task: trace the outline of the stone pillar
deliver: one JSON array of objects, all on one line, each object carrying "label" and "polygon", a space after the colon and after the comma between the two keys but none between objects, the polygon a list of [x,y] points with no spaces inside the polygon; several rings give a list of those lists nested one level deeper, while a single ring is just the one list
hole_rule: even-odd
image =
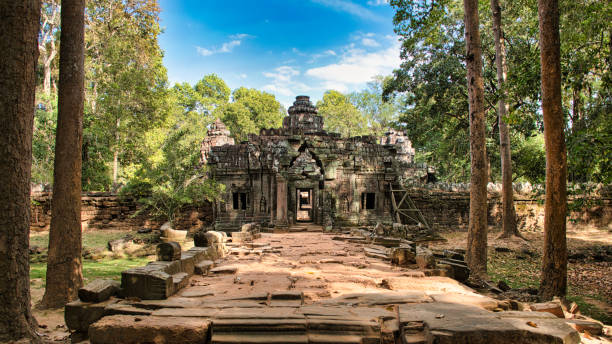
[{"label": "stone pillar", "polygon": [[288,223],[287,218],[287,183],[286,179],[279,175],[278,175],[276,179],[277,188],[276,211],[276,226],[287,226]]}]

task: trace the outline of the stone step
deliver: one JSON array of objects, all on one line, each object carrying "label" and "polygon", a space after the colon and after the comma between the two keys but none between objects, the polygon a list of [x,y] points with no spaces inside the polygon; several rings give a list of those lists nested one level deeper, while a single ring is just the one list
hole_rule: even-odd
[{"label": "stone step", "polygon": [[233,333],[256,332],[290,332],[305,333],[307,326],[305,319],[223,319],[215,318],[212,325],[213,333]]},{"label": "stone step", "polygon": [[357,335],[353,334],[331,333],[308,333],[308,339],[310,344],[363,344],[362,336]]},{"label": "stone step", "polygon": [[195,274],[203,275],[207,275],[209,272],[214,266],[214,262],[209,260],[204,260],[194,265],[194,270]]},{"label": "stone step", "polygon": [[186,273],[182,272],[181,273],[177,273],[172,275],[172,279],[174,287],[175,292],[185,287],[189,284],[189,279],[190,275]]},{"label": "stone step", "polygon": [[198,318],[162,317],[142,316],[116,315],[105,317],[89,327],[89,332],[90,342],[93,344],[108,344],[123,343],[127,344],[148,343],[189,343],[198,344],[203,343],[208,336],[209,324],[209,320]]},{"label": "stone step", "polygon": [[274,332],[248,333],[212,333],[211,344],[290,344],[305,344],[309,343],[309,338],[305,333],[299,334],[292,333]]}]

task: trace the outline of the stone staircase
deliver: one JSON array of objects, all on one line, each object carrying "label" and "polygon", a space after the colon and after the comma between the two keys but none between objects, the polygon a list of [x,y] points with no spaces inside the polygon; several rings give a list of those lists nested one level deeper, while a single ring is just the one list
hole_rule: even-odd
[{"label": "stone staircase", "polygon": [[323,227],[319,225],[312,223],[305,223],[299,222],[295,224],[292,224],[289,228],[289,232],[323,232]]},{"label": "stone staircase", "polygon": [[[91,344],[159,342],[169,343],[220,344],[300,343],[305,344],[415,344],[437,343],[504,344],[524,343],[529,344],[576,344],[580,342],[579,334],[562,320],[549,313],[539,312],[508,311],[495,313],[477,306],[497,302],[486,297],[472,296],[469,304],[436,301],[436,295],[428,296],[423,293],[365,293],[349,294],[313,304],[304,304],[303,293],[294,291],[280,291],[246,298],[209,301],[185,298],[151,301],[134,302],[124,301],[114,304],[112,313],[104,312],[106,316],[88,328]],[[440,294],[441,301],[448,301],[448,294]]]}]

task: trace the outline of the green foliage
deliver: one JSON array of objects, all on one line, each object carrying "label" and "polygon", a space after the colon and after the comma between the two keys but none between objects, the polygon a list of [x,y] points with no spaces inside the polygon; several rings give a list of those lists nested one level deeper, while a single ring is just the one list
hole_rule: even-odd
[{"label": "green foliage", "polygon": [[260,129],[267,128],[276,128],[281,126],[285,111],[281,104],[276,100],[275,96],[269,93],[243,87],[233,90],[232,96],[233,102],[224,104],[215,109],[213,116],[221,119],[225,123],[235,139],[239,142],[247,139],[247,135],[253,133],[258,133]]},{"label": "green foliage", "polygon": [[230,89],[225,82],[225,81],[215,74],[208,74],[195,85],[195,91],[205,99],[206,99],[206,103],[212,104],[216,106],[229,102],[230,93]]},{"label": "green foliage", "polygon": [[230,130],[234,138],[238,143],[247,139],[247,135],[253,133],[253,134],[258,132],[257,126],[251,118],[251,114],[248,108],[246,108],[243,104],[235,102],[225,104],[218,108],[215,113]]},{"label": "green foliage", "polygon": [[87,27],[86,34],[86,71],[88,102],[86,118],[84,122],[84,144],[88,146],[87,155],[84,161],[84,189],[93,189],[101,187],[107,180],[109,168],[103,168],[103,164],[110,166],[115,156],[119,167],[141,162],[144,158],[139,146],[146,131],[160,124],[166,114],[166,71],[162,63],[162,52],[158,45],[157,38],[161,31],[158,23],[160,9],[156,0],[131,0],[118,2],[109,0],[93,0],[88,2],[86,12]]},{"label": "green foliage", "polygon": [[324,93],[322,101],[317,102],[317,106],[319,113],[324,119],[324,126],[327,131],[340,133],[341,135],[346,137],[368,135],[369,133],[367,122],[362,114],[350,101],[349,97],[335,90],[329,90]]},{"label": "green foliage", "polygon": [[180,209],[187,205],[198,204],[206,200],[214,200],[223,190],[223,186],[206,177],[205,170],[201,163],[200,143],[202,138],[201,133],[205,132],[208,122],[206,118],[195,112],[184,114],[180,112],[168,118],[166,126],[152,130],[146,134],[145,141],[147,145],[146,150],[151,153],[130,178],[130,182],[121,192],[140,196],[139,201],[143,206],[140,211],[147,211],[152,215],[162,217],[172,222]]},{"label": "green foliage", "polygon": [[35,183],[48,184],[52,184],[53,179],[55,140],[55,132],[57,124],[57,101],[53,95],[49,96],[37,95],[41,98],[35,112],[32,148],[32,155],[33,159],[32,164],[31,180]]},{"label": "green foliage", "polygon": [[367,88],[359,92],[354,92],[348,95],[350,101],[362,114],[366,118],[367,126],[371,134],[377,136],[382,136],[396,122],[400,104],[402,99],[398,97],[391,101],[384,102],[382,96],[383,87],[384,83],[390,81],[391,77],[376,76],[373,81],[367,83]]},{"label": "green foliage", "polygon": [[[388,100],[401,93],[406,97],[401,110],[400,122],[418,150],[417,158],[437,167],[440,179],[466,181],[469,171],[466,161],[469,156],[468,113],[462,2],[458,0],[417,1],[413,0],[393,0],[389,2],[396,10],[394,21],[396,33],[402,37],[402,67],[395,71],[392,79],[385,82],[383,96]],[[589,181],[608,183],[612,180],[609,156],[612,145],[610,117],[612,98],[612,75],[610,71],[612,3],[593,0],[561,0],[561,37],[563,105],[568,119],[566,132],[570,181],[582,182]],[[510,126],[515,179],[543,181],[542,157],[543,141],[530,139],[543,131],[540,107],[540,69],[538,15],[536,2],[523,0],[501,2],[508,68],[506,88],[510,112],[505,120]],[[501,93],[497,88],[495,68],[495,51],[489,2],[484,0],[479,3],[483,57],[483,71],[487,117],[487,151],[493,179],[499,178],[499,148],[495,107]],[[534,146],[536,141],[541,143],[541,147]]]},{"label": "green foliage", "polygon": [[514,149],[512,157],[514,168],[514,174],[520,176],[519,180],[527,181],[533,184],[544,184],[544,179],[546,166],[544,144],[544,134],[540,134],[517,142],[513,142],[513,147]]}]

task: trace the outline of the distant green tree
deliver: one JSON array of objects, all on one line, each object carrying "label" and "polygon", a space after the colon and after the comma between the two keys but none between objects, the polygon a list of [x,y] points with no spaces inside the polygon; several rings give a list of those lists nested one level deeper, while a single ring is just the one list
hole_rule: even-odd
[{"label": "distant green tree", "polygon": [[[98,150],[92,155],[84,157],[84,172],[96,172],[89,164],[97,165],[110,163],[112,171],[112,183],[118,183],[121,172],[120,167],[144,159],[138,148],[144,133],[151,128],[157,126],[167,112],[164,108],[167,90],[166,71],[162,62],[162,52],[158,44],[157,38],[161,30],[159,26],[159,6],[157,0],[130,0],[124,1],[100,0],[91,0],[87,2],[86,17],[86,66],[89,106],[89,110],[85,117],[85,124],[92,125],[84,128],[85,144],[91,147],[105,146],[103,150]],[[84,187],[89,189],[88,180],[98,178],[83,174]]]},{"label": "distant green tree", "polygon": [[[32,155],[33,155],[31,180],[35,183],[47,184],[51,184],[53,180],[53,171],[55,144],[55,135],[57,123],[57,100],[54,94],[48,96],[39,94],[40,102],[36,109],[34,117],[34,126],[32,148]],[[46,104],[52,104],[51,108],[46,108]]]},{"label": "distant green tree", "polygon": [[360,111],[352,104],[347,96],[335,90],[327,90],[323,96],[323,99],[316,103],[320,114],[323,118],[324,122],[324,128],[329,131],[339,133],[343,136],[348,137],[355,136],[368,135],[370,132],[368,128],[368,124],[366,119]]},{"label": "distant green tree", "polygon": [[233,138],[238,142],[246,140],[248,134],[257,133],[258,129],[256,123],[251,118],[251,113],[248,108],[241,103],[234,102],[232,103],[225,104],[218,108],[215,113],[221,120],[229,128]]},{"label": "distant green tree", "polygon": [[383,101],[382,94],[384,83],[390,81],[391,77],[376,76],[373,81],[368,83],[366,89],[359,92],[350,93],[348,97],[351,103],[365,116],[369,131],[372,135],[381,136],[392,126],[394,125],[398,118],[399,109],[399,105],[402,99],[401,95],[389,101]]},{"label": "distant green tree", "polygon": [[205,166],[201,164],[200,147],[202,136],[210,122],[210,118],[195,112],[184,113],[182,107],[173,101],[172,96],[170,100],[174,105],[169,115],[161,126],[152,129],[145,133],[141,149],[146,152],[147,157],[130,176],[127,186],[123,189],[121,193],[135,195],[143,206],[140,211],[163,218],[168,221],[173,222],[179,210],[186,205],[197,205],[206,200],[210,201],[216,198],[224,187],[207,178]]},{"label": "distant green tree", "polygon": [[225,82],[225,81],[215,74],[209,74],[195,84],[195,91],[203,97],[207,101],[205,102],[214,106],[219,106],[228,102],[230,97],[231,90],[230,89]]},{"label": "distant green tree", "polygon": [[218,107],[212,115],[219,118],[226,124],[232,135],[238,141],[246,140],[248,134],[253,133],[258,133],[260,129],[267,128],[276,128],[280,127],[282,123],[282,119],[285,115],[285,110],[272,94],[252,89],[242,87],[233,91],[232,96],[233,102],[224,104]]}]

